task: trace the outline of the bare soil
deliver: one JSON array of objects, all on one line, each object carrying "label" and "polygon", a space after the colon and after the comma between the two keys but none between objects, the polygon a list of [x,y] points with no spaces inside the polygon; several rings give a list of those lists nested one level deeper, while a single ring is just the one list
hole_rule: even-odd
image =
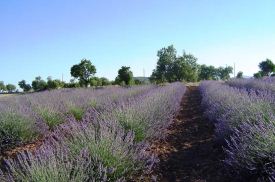
[{"label": "bare soil", "polygon": [[213,123],[209,122],[203,115],[203,111],[201,107],[201,98],[199,90],[197,86],[189,86],[182,100],[182,105],[181,110],[178,116],[167,132],[167,138],[163,141],[158,141],[152,144],[151,151],[160,157],[160,162],[153,173],[157,177],[157,181],[164,182],[223,182],[232,181],[229,176],[223,164],[224,154],[221,145],[217,144],[214,137],[214,128]]}]

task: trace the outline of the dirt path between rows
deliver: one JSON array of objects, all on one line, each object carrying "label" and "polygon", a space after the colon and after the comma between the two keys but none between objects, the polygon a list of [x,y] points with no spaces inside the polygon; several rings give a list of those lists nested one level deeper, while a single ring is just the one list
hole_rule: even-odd
[{"label": "dirt path between rows", "polygon": [[189,86],[183,98],[181,110],[178,116],[168,130],[168,136],[165,141],[154,143],[152,146],[152,151],[159,156],[160,162],[154,173],[157,177],[157,181],[166,182],[175,182],[179,181],[184,182],[224,182],[231,181],[224,168],[222,161],[224,157],[221,146],[217,144],[214,139],[214,127],[212,123],[207,121],[207,119],[203,117],[203,112],[201,108],[201,98],[199,90],[197,86]]}]

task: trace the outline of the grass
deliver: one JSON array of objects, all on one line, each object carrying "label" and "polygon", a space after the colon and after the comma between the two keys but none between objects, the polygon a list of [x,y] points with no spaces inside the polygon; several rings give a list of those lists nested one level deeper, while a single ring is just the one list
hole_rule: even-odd
[{"label": "grass", "polygon": [[85,113],[85,110],[83,108],[74,106],[71,106],[69,109],[69,113],[71,113],[75,118],[75,119],[79,121],[82,120],[83,117]]},{"label": "grass", "polygon": [[95,100],[91,100],[89,105],[94,108],[98,107],[97,106],[97,101]]},{"label": "grass", "polygon": [[64,118],[62,117],[61,113],[56,112],[56,111],[45,108],[40,108],[38,111],[39,114],[48,126],[50,130],[54,130],[52,129],[59,125],[63,123],[64,122]]}]

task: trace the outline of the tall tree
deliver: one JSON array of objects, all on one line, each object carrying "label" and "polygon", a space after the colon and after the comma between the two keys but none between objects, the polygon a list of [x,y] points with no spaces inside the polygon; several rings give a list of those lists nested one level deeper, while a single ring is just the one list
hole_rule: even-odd
[{"label": "tall tree", "polygon": [[182,56],[178,57],[172,64],[171,66],[171,70],[169,70],[168,78],[167,78],[170,82],[173,81],[180,81],[184,80],[190,82],[192,82],[197,81],[198,77],[198,69],[197,58],[195,57],[191,54],[187,54],[184,52]]},{"label": "tall tree", "polygon": [[262,76],[270,76],[275,70],[275,66],[273,62],[269,59],[266,59],[266,60],[259,63],[259,67],[262,72]]},{"label": "tall tree", "polygon": [[173,45],[171,45],[166,48],[167,47],[165,47],[159,50],[157,54],[158,58],[157,66],[155,70],[153,72],[151,78],[151,80],[154,80],[158,82],[162,82],[169,81],[172,79],[171,70],[172,63],[176,60],[177,57],[176,56],[177,52]]},{"label": "tall tree", "polygon": [[32,87],[31,86],[30,84],[27,84],[25,80],[23,80],[18,83],[18,84],[21,89],[23,89],[24,92],[26,92],[30,91]]},{"label": "tall tree", "polygon": [[121,83],[123,82],[127,85],[131,85],[133,82],[133,74],[131,70],[130,71],[130,67],[124,66],[122,66],[121,69],[118,70],[118,75],[116,79]]},{"label": "tall tree", "polygon": [[85,86],[86,87],[88,86],[90,79],[96,72],[96,68],[95,67],[91,62],[91,61],[86,59],[82,59],[80,63],[72,66],[71,69],[71,76],[72,76],[79,79],[80,84]]}]

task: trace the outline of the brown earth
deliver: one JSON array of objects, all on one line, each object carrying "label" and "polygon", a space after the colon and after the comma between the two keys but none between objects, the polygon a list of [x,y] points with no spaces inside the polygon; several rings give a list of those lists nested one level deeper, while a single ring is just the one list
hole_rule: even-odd
[{"label": "brown earth", "polygon": [[7,159],[12,159],[16,158],[17,154],[21,152],[30,152],[32,153],[37,149],[43,144],[43,140],[45,139],[41,138],[37,140],[36,141],[25,144],[21,146],[15,147],[15,148],[4,151],[1,155],[0,153],[0,168],[2,168],[3,163],[4,165],[4,160]]},{"label": "brown earth", "polygon": [[157,177],[157,181],[164,182],[223,182],[232,181],[228,176],[223,164],[224,155],[221,146],[215,142],[214,135],[214,128],[213,124],[203,117],[203,112],[201,106],[201,97],[197,86],[189,86],[182,100],[182,105],[181,110],[178,116],[167,132],[167,138],[163,141],[159,141],[152,144],[151,151],[160,157],[160,162],[153,173]]}]

